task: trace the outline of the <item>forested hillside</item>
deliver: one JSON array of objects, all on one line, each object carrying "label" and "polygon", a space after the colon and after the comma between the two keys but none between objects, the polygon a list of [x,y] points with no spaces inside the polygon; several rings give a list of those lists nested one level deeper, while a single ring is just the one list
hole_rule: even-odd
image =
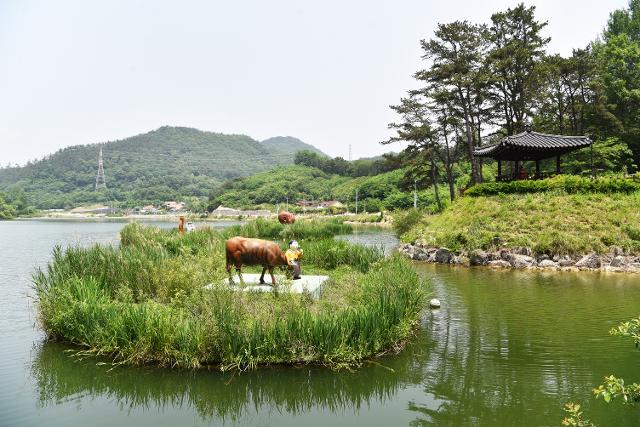
[{"label": "forested hillside", "polygon": [[[68,208],[84,203],[118,201],[124,206],[189,197],[205,197],[216,187],[226,180],[268,170],[283,164],[293,163],[293,158],[298,147],[308,149],[312,147],[294,138],[275,138],[262,143],[243,135],[228,135],[187,128],[166,126],[153,131],[118,141],[69,147],[23,167],[0,168],[0,190],[11,191],[19,188],[24,190],[30,203],[39,208]],[[94,189],[100,148],[102,147],[107,189],[98,192]]]},{"label": "forested hillside", "polygon": [[[359,209],[371,212],[386,209],[390,210],[408,208],[413,205],[413,182],[407,180],[407,170],[399,169],[370,176],[353,177],[324,172],[318,168],[300,165],[278,167],[273,170],[229,181],[211,195],[208,208],[212,209],[220,205],[237,208],[253,208],[260,205],[273,205],[277,203],[284,204],[288,196],[291,210],[297,200],[337,200],[347,205],[352,212],[355,208],[355,197],[357,189],[359,200]],[[423,208],[435,210],[435,198],[432,189],[418,190],[418,203]]]}]

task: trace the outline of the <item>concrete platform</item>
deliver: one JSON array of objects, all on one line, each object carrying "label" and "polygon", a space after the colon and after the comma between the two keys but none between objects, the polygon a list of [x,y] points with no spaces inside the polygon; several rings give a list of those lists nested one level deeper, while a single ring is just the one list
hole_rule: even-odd
[{"label": "concrete platform", "polygon": [[[275,275],[276,279],[276,287],[278,291],[302,294],[300,293],[308,292],[314,298],[319,298],[324,283],[328,280],[329,276],[311,275],[302,275],[300,280],[287,280],[285,276],[281,275]],[[230,286],[234,289],[249,292],[271,292],[275,289],[269,284],[259,284],[260,274],[255,273],[243,273],[244,285],[240,284],[240,280],[237,275],[233,277],[233,284],[229,283],[229,279],[226,279],[224,283]],[[270,283],[271,279],[267,272],[264,280]],[[213,286],[210,284],[204,287],[209,289]]]}]

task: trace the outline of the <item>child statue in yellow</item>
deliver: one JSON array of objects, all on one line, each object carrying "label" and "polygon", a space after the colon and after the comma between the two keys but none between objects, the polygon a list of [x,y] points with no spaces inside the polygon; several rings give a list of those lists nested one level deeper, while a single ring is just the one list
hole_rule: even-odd
[{"label": "child statue in yellow", "polygon": [[289,241],[289,249],[285,252],[285,256],[287,260],[288,265],[293,269],[293,279],[295,280],[300,279],[300,266],[299,261],[303,255],[303,250],[299,246],[298,242],[295,240]]}]

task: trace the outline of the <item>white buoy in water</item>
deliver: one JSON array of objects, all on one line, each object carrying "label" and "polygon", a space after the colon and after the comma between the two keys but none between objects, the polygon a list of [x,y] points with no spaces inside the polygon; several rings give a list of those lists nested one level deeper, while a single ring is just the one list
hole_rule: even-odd
[{"label": "white buoy in water", "polygon": [[429,303],[431,309],[432,308],[439,308],[441,307],[441,303],[439,299],[433,298],[435,299],[431,299]]}]

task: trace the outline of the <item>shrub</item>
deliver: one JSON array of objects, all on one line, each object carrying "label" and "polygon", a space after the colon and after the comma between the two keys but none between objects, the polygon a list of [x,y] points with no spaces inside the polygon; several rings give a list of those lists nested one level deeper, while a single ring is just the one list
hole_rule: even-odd
[{"label": "shrub", "polygon": [[423,217],[422,213],[416,209],[411,209],[404,212],[396,212],[393,217],[393,228],[397,235],[403,235],[411,229],[420,222]]},{"label": "shrub", "polygon": [[552,178],[540,180],[523,180],[507,182],[495,182],[478,184],[468,189],[465,193],[466,196],[476,197],[503,194],[521,194],[554,191],[562,191],[570,194],[581,193],[631,193],[640,190],[640,183],[633,179],[629,179],[621,176],[608,176],[595,179],[569,175],[560,175]]}]

